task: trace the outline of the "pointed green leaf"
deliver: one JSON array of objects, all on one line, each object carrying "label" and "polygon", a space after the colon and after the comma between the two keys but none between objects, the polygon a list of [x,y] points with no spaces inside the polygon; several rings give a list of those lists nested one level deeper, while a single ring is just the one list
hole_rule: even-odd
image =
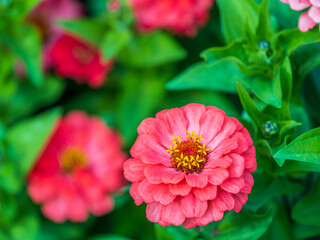
[{"label": "pointed green leaf", "polygon": [[320,128],[316,128],[300,136],[293,141],[287,146],[282,149],[274,155],[274,157],[279,166],[283,166],[286,160],[293,160],[318,164],[320,163]]}]

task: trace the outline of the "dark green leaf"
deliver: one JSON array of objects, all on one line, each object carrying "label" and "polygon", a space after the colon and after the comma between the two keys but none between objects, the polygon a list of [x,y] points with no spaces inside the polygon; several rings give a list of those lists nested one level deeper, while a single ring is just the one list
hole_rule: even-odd
[{"label": "dark green leaf", "polygon": [[157,224],[154,225],[156,237],[157,240],[180,240],[191,239],[189,240],[195,239],[200,234],[194,229],[186,229],[182,226],[174,226],[162,227],[161,225]]},{"label": "dark green leaf", "polygon": [[265,122],[271,119],[270,117],[262,113],[257,107],[253,101],[250,96],[240,83],[237,84],[238,92],[239,96],[243,107],[250,117],[255,124],[258,130],[259,129],[260,129]]},{"label": "dark green leaf", "polygon": [[248,240],[246,239],[254,240],[258,239],[265,233],[269,226],[273,218],[274,212],[271,206],[265,213],[261,214],[255,214],[248,212],[242,211],[238,214],[234,214],[224,218],[218,228],[220,233],[213,239],[220,240]]},{"label": "dark green leaf", "polygon": [[319,204],[320,194],[320,180],[319,178],[313,186],[312,190],[300,201],[296,204],[292,210],[292,218],[296,221],[300,223],[305,225],[318,226],[320,227],[320,208]]},{"label": "dark green leaf", "polygon": [[117,235],[107,234],[109,235],[105,235],[95,236],[88,239],[89,240],[131,240],[128,238]]}]

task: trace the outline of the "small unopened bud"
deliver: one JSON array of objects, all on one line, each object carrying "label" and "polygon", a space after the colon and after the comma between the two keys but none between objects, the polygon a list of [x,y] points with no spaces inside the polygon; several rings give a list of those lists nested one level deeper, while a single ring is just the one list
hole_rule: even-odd
[{"label": "small unopened bud", "polygon": [[260,42],[259,42],[257,46],[259,48],[257,49],[264,50],[269,50],[270,49],[270,45],[268,41],[264,40]]},{"label": "small unopened bud", "polygon": [[276,122],[270,121],[268,121],[263,124],[261,129],[263,136],[268,137],[269,137],[273,136],[277,134],[279,130],[279,128]]}]

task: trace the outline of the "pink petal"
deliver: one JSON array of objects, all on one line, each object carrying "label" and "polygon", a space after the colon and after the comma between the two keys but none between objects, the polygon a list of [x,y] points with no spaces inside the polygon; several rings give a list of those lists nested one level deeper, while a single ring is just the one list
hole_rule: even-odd
[{"label": "pink petal", "polygon": [[138,190],[138,194],[141,196],[144,201],[144,202],[149,203],[154,201],[153,194],[154,185],[150,184],[147,180],[143,180],[139,185]]},{"label": "pink petal", "polygon": [[299,23],[298,24],[300,31],[305,32],[309,31],[308,30],[313,28],[316,24],[314,20],[309,16],[308,12],[303,12],[305,13],[302,13],[299,19]]},{"label": "pink petal", "polygon": [[210,202],[209,200],[208,204],[208,208],[205,214],[198,220],[200,222],[197,224],[204,226],[212,222],[213,221],[220,221],[223,217],[224,213],[220,211],[216,208],[214,206],[211,200]]},{"label": "pink petal", "polygon": [[235,131],[237,127],[237,126],[233,120],[229,117],[226,117],[220,131],[207,145],[211,150],[212,151],[214,151],[217,146],[225,139],[228,139]]},{"label": "pink petal", "polygon": [[28,186],[28,192],[33,201],[37,203],[43,202],[47,201],[54,196],[55,190],[55,184],[49,180],[45,179],[33,179],[35,180],[31,180]]},{"label": "pink petal", "polygon": [[236,194],[240,192],[245,186],[245,182],[243,178],[241,177],[237,178],[229,178],[220,185],[221,188],[226,191],[230,193]]},{"label": "pink petal", "polygon": [[43,213],[46,217],[55,222],[60,223],[65,221],[67,217],[67,208],[66,204],[62,199],[57,197],[48,201],[43,205],[42,210]]},{"label": "pink petal", "polygon": [[213,205],[218,209],[216,210],[223,212],[227,210],[232,210],[234,207],[235,202],[234,199],[233,194],[232,194],[221,189],[218,189],[217,196],[214,200],[212,200]]},{"label": "pink petal", "polygon": [[194,187],[193,192],[198,199],[202,201],[211,200],[212,200],[216,197],[217,193],[217,187],[214,185],[209,184],[204,188],[195,188]]},{"label": "pink petal", "polygon": [[191,186],[188,185],[185,180],[182,181],[176,184],[169,184],[169,189],[172,194],[177,195],[185,196],[188,195],[191,190]]},{"label": "pink petal", "polygon": [[165,172],[164,172],[162,176],[162,180],[164,183],[171,184],[176,184],[183,180],[185,177],[185,173],[180,171],[176,171],[175,169],[171,168],[167,168]]},{"label": "pink petal", "polygon": [[204,138],[206,142],[210,142],[217,134],[220,130],[222,126],[224,121],[225,115],[224,113],[217,112],[214,108],[203,113],[200,120],[200,133],[202,133]]},{"label": "pink petal", "polygon": [[205,175],[195,173],[191,173],[193,174],[186,175],[186,180],[189,186],[190,185],[192,187],[202,188],[206,186],[208,182],[208,177]]},{"label": "pink petal", "polygon": [[253,177],[250,173],[249,171],[245,170],[243,176],[243,180],[244,178],[245,185],[241,190],[242,193],[250,194],[251,192],[252,187],[254,183],[254,181]]},{"label": "pink petal", "polygon": [[186,229],[190,229],[196,227],[198,224],[199,226],[198,222],[198,218],[188,218],[184,221],[183,225]]},{"label": "pink petal", "polygon": [[299,11],[304,9],[310,6],[311,5],[309,1],[310,0],[289,0],[289,4],[292,9],[296,11]]},{"label": "pink petal", "polygon": [[320,7],[320,0],[310,0],[310,2],[313,6]]},{"label": "pink petal", "polygon": [[177,108],[172,108],[174,109],[165,110],[160,112],[156,114],[156,119],[160,119],[164,121],[167,127],[171,134],[176,136],[181,135],[181,140],[186,140],[186,139],[183,134],[185,134],[187,130],[187,120],[184,115],[184,113],[181,109]]},{"label": "pink petal", "polygon": [[188,121],[188,126],[187,128],[189,132],[195,131],[197,133],[201,132],[200,131],[200,118],[203,112],[207,111],[206,110],[205,106],[201,104],[192,103],[180,108],[183,110]]},{"label": "pink petal", "polygon": [[[313,8],[312,6],[308,12],[309,17],[316,23],[320,23],[320,8],[313,6]],[[312,25],[312,22],[310,21],[311,20],[305,17],[304,24],[305,26],[309,26],[309,30]],[[302,16],[301,14],[301,16],[300,19]],[[300,24],[300,21],[299,22]],[[310,24],[307,24],[308,23]]]},{"label": "pink petal", "polygon": [[234,178],[242,176],[243,172],[245,168],[245,159],[241,156],[237,154],[230,154],[231,160],[232,158],[232,163],[230,167],[227,169],[229,173],[229,177]]},{"label": "pink petal", "polygon": [[186,196],[181,198],[181,207],[182,211],[187,218],[197,217],[201,217],[206,212],[207,208],[207,201],[201,201],[195,197],[192,193],[191,193]]},{"label": "pink petal", "polygon": [[248,150],[249,146],[250,146],[244,136],[241,132],[238,132],[233,135],[233,138],[237,139],[236,141],[237,143],[237,147],[231,151],[234,153],[241,154]]},{"label": "pink petal", "polygon": [[153,193],[153,197],[155,201],[159,202],[164,205],[166,205],[170,203],[175,199],[176,195],[172,194],[169,190],[169,186],[165,184],[160,184],[155,186],[154,185]]},{"label": "pink petal", "polygon": [[69,219],[74,222],[81,222],[85,221],[88,217],[88,210],[86,204],[84,200],[75,196],[75,197],[71,199],[68,201],[68,205],[67,214]]},{"label": "pink petal", "polygon": [[93,214],[99,216],[103,215],[109,212],[113,209],[114,203],[113,199],[110,197],[106,196],[102,196],[102,197],[96,199],[90,203],[90,207]]},{"label": "pink petal", "polygon": [[163,205],[162,207],[161,214],[161,220],[163,221],[174,225],[177,226],[181,225],[185,220],[185,217],[181,209],[181,207],[177,200],[174,200],[174,201],[167,205]]},{"label": "pink petal", "polygon": [[239,213],[243,206],[247,201],[248,199],[248,195],[243,193],[241,193],[234,195],[235,203],[235,204],[234,208],[235,212]]},{"label": "pink petal", "polygon": [[211,154],[209,152],[208,159],[208,160],[206,164],[205,163],[205,168],[214,168],[218,167],[227,168],[232,164],[232,159],[228,156],[227,155],[219,158],[217,159],[211,158]]},{"label": "pink petal", "polygon": [[162,120],[153,118],[148,118],[144,120],[143,120],[139,126],[137,130],[139,135],[140,134],[148,134],[155,138],[163,147],[168,148],[169,148],[170,143],[171,145],[173,143],[168,139],[172,138],[172,136],[167,128],[165,124]]},{"label": "pink petal", "polygon": [[124,175],[127,180],[133,182],[138,182],[144,179],[145,177],[143,173],[143,171],[146,165],[139,160],[135,159],[130,159],[126,161],[125,162],[123,166],[124,170]]},{"label": "pink petal", "polygon": [[151,202],[153,203],[148,203],[146,209],[146,216],[148,220],[155,223],[159,222],[161,214],[162,206],[161,204],[156,202]]},{"label": "pink petal", "polygon": [[227,154],[233,150],[237,149],[238,147],[238,139],[236,138],[228,138],[230,139],[225,139],[221,141],[215,149],[211,152],[210,151],[211,158],[215,158],[216,159],[221,157],[222,155]]},{"label": "pink petal", "polygon": [[137,205],[139,205],[143,202],[143,198],[139,195],[138,190],[138,186],[139,188],[140,183],[132,183],[132,184],[129,191],[130,194],[135,201],[136,206]]},{"label": "pink petal", "polygon": [[203,174],[208,176],[208,182],[214,185],[220,185],[224,180],[228,178],[229,175],[227,170],[223,168],[217,167],[219,168],[211,169],[204,169],[202,173]]},{"label": "pink petal", "polygon": [[255,171],[257,166],[256,159],[256,153],[255,148],[252,144],[246,152],[242,154],[242,156],[245,160],[245,168],[247,169],[251,169],[248,171],[252,172]]}]

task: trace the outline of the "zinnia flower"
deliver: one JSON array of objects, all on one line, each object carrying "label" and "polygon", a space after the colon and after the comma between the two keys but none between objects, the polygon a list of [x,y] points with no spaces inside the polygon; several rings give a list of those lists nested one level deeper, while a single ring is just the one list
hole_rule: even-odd
[{"label": "zinnia flower", "polygon": [[298,24],[300,31],[305,32],[313,28],[316,24],[320,23],[320,0],[279,0],[282,2],[289,4],[292,10],[299,11],[309,8],[306,12],[302,13],[299,19],[299,24]]},{"label": "zinnia flower", "polygon": [[44,69],[47,70],[50,68],[51,64],[49,57],[49,52],[52,46],[59,37],[63,34],[63,30],[56,22],[57,20],[62,19],[74,19],[83,16],[83,5],[79,1],[73,0],[45,0],[40,2],[32,12],[27,16],[27,20],[37,26],[41,34],[44,43],[43,52],[43,57]]},{"label": "zinnia flower", "polygon": [[194,36],[197,32],[197,29],[205,24],[209,18],[209,11],[215,0],[129,0],[133,10],[133,13],[136,19],[138,29],[142,31],[148,31],[158,29],[166,29],[180,35]]},{"label": "zinnia flower", "polygon": [[104,82],[107,74],[111,69],[113,65],[113,61],[111,60],[106,61],[102,59],[102,57],[99,52],[96,48],[80,40],[69,35],[63,35],[56,41],[50,52],[50,58],[56,70],[57,74],[63,77],[67,77],[72,78],[79,83],[87,82],[86,83],[93,88],[101,86]]},{"label": "zinnia flower", "polygon": [[213,221],[218,221],[222,219],[225,211],[234,209],[238,213],[246,202],[254,182],[251,172],[255,171],[256,167],[255,150],[252,140],[247,130],[234,118],[226,116],[223,111],[215,107],[206,107],[200,104],[193,103],[180,108],[165,110],[158,113],[155,118],[148,118],[143,121],[138,128],[138,137],[131,150],[132,158],[126,161],[124,165],[124,175],[126,179],[132,182],[130,193],[138,206],[143,202],[147,202],[146,215],[151,222],[157,222],[163,226],[167,226],[172,224],[177,226],[183,224],[187,229],[198,225],[203,226]]},{"label": "zinnia flower", "polygon": [[68,219],[75,222],[85,221],[88,217],[89,211],[95,215],[102,215],[112,210],[113,206],[113,200],[110,196],[110,193],[118,190],[123,183],[123,178],[121,173],[123,162],[126,156],[120,151],[121,143],[119,136],[104,124],[103,121],[97,118],[88,116],[82,112],[75,111],[70,113],[65,117],[60,120],[54,133],[35,165],[29,176],[28,191],[30,196],[34,202],[43,204],[42,211],[45,216],[55,222],[62,222]]}]

